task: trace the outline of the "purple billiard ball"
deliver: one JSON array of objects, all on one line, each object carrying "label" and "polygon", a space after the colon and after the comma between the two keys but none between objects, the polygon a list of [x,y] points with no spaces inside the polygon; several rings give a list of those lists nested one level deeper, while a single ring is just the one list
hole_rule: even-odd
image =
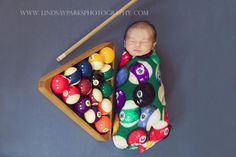
[{"label": "purple billiard ball", "polygon": [[116,105],[115,110],[118,114],[124,105],[126,100],[126,98],[125,93],[122,91],[118,89],[116,91]]},{"label": "purple billiard ball", "polygon": [[149,80],[152,75],[153,71],[152,73],[152,67],[146,62],[144,61],[140,62],[142,61],[135,63],[132,65],[131,66],[129,70],[130,71],[129,80],[131,82],[134,84],[138,84]]},{"label": "purple billiard ball", "polygon": [[82,61],[78,63],[76,67],[81,70],[82,76],[83,77],[87,77],[85,78],[91,77],[92,73],[92,69],[91,64],[86,60],[88,59],[86,59],[82,60]]},{"label": "purple billiard ball", "polygon": [[81,97],[79,101],[74,105],[74,109],[76,113],[77,113],[81,116],[87,111],[89,110],[91,106],[91,102],[88,96],[84,96],[82,97]]},{"label": "purple billiard ball", "polygon": [[84,113],[85,120],[89,123],[92,124],[98,121],[101,117],[101,112],[99,111],[97,107],[92,107],[92,108],[88,110],[88,111]]}]

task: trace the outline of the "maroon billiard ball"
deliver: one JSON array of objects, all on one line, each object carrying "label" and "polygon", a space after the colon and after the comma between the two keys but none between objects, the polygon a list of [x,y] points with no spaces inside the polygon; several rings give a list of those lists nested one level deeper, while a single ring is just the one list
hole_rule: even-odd
[{"label": "maroon billiard ball", "polygon": [[89,95],[91,102],[92,102],[92,106],[97,106],[99,102],[101,102],[103,98],[102,93],[99,89],[96,88],[95,87]]},{"label": "maroon billiard ball", "polygon": [[81,93],[81,95],[88,95],[92,90],[92,86],[91,82],[87,79],[81,79],[81,80],[77,86],[79,89]]}]

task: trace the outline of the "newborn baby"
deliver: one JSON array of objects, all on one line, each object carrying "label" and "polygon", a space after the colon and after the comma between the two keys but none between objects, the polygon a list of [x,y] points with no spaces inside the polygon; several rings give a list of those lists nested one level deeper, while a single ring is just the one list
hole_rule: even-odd
[{"label": "newborn baby", "polygon": [[116,147],[120,149],[137,149],[141,152],[143,152],[151,147],[156,143],[167,137],[170,130],[170,126],[165,107],[166,105],[164,94],[164,87],[161,79],[160,66],[160,60],[155,51],[156,41],[156,31],[153,25],[146,21],[137,21],[130,25],[125,32],[124,43],[125,50],[120,59],[118,71],[116,77],[116,93],[115,118],[113,128],[113,141]]}]

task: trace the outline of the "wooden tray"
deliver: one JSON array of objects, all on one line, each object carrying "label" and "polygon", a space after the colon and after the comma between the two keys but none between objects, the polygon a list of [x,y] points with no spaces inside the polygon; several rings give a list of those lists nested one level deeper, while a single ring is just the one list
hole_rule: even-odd
[{"label": "wooden tray", "polygon": [[[63,72],[68,68],[75,65],[76,64],[86,58],[95,53],[99,51],[103,48],[105,47],[109,47],[113,49],[115,52],[113,44],[111,42],[107,42],[99,45],[76,57],[70,61],[54,70],[43,76],[42,76],[38,82],[38,88],[41,93],[45,96],[55,105],[70,118],[76,123],[81,126],[84,130],[97,140],[100,141],[105,141],[109,139],[111,135],[111,133],[112,127],[111,129],[108,133],[102,134],[100,133],[83,119],[79,116],[66,104],[53,93],[50,86],[51,84],[51,80],[54,76]],[[114,78],[112,78],[111,81],[112,86],[114,91]],[[112,122],[112,111],[109,116]],[[111,102],[113,102],[113,96],[110,97]],[[114,61],[112,64],[112,68],[114,69]]]}]

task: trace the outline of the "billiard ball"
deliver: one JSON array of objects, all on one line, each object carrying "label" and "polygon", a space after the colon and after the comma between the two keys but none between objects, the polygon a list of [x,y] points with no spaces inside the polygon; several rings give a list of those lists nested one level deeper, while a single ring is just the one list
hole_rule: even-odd
[{"label": "billiard ball", "polygon": [[112,93],[112,85],[110,83],[106,82],[104,82],[100,87],[100,89],[103,95],[103,97],[110,97]]},{"label": "billiard ball", "polygon": [[158,90],[158,97],[163,106],[167,105],[166,104],[165,97],[165,92],[163,83],[161,83],[161,85]]},{"label": "billiard ball", "polygon": [[119,63],[119,67],[123,67],[127,62],[128,64],[128,62],[132,57],[126,50],[122,55]]},{"label": "billiard ball", "polygon": [[156,72],[155,76],[158,81],[159,85],[162,83],[161,76],[160,66],[157,66],[156,68]]},{"label": "billiard ball", "polygon": [[100,73],[96,72],[94,72],[92,76],[92,83],[94,87],[98,87],[104,82],[104,78],[103,77]]},{"label": "billiard ball", "polygon": [[133,99],[136,104],[140,107],[144,107],[151,104],[153,101],[155,97],[155,91],[153,85],[147,82],[143,83],[142,83],[135,87],[134,91],[133,92]]},{"label": "billiard ball", "polygon": [[84,115],[85,120],[89,123],[92,124],[98,121],[101,117],[101,113],[98,109],[97,107],[92,107],[92,108],[85,112]]},{"label": "billiard ball", "polygon": [[151,129],[149,133],[149,136],[150,140],[154,141],[158,141],[165,138],[167,136],[168,136],[170,129],[168,126],[168,123],[164,121],[159,121],[159,122],[154,124]]},{"label": "billiard ball", "polygon": [[132,127],[132,126],[136,125],[139,119],[140,113],[139,107],[131,100],[127,100],[125,103],[124,107],[121,110],[119,114],[120,123],[123,127],[128,128]]},{"label": "billiard ball", "polygon": [[124,106],[126,99],[126,98],[125,94],[122,90],[118,89],[116,91],[116,102],[115,107],[116,105],[115,110],[116,111],[114,112],[119,113],[123,106]]},{"label": "billiard ball", "polygon": [[105,64],[103,68],[100,70],[103,76],[106,81],[110,80],[113,76],[113,70],[111,66],[112,65],[106,64]]},{"label": "billiard ball", "polygon": [[125,67],[121,68],[117,73],[116,78],[116,87],[119,87],[126,82],[129,76],[129,73],[127,68]]},{"label": "billiard ball", "polygon": [[51,87],[52,91],[56,94],[62,94],[64,90],[66,90],[69,86],[69,80],[64,76],[59,74],[55,76],[52,78],[51,85]]},{"label": "billiard ball", "polygon": [[77,86],[81,93],[81,95],[88,95],[92,90],[92,86],[91,82],[87,79],[83,79],[85,78],[81,79],[81,80],[78,84]]},{"label": "billiard ball", "polygon": [[128,147],[128,145],[127,141],[124,137],[119,135],[116,135],[112,137],[113,142],[116,147],[120,149],[124,149]]},{"label": "billiard ball", "polygon": [[80,91],[74,86],[70,86],[67,90],[63,91],[62,97],[64,101],[65,102],[70,105],[74,104],[78,102],[80,98]]},{"label": "billiard ball", "polygon": [[118,132],[120,125],[119,117],[117,113],[115,116],[115,118],[113,126],[113,130],[112,134],[113,136]]},{"label": "billiard ball", "polygon": [[149,140],[144,143],[138,146],[138,148],[139,152],[143,152],[147,150],[153,146],[157,141],[154,142],[154,141]]},{"label": "billiard ball", "polygon": [[112,104],[110,100],[106,98],[104,99],[100,102],[98,104],[98,108],[101,112],[102,115],[106,115],[110,113],[112,110]]},{"label": "billiard ball", "polygon": [[92,103],[92,107],[93,106],[99,105],[97,104],[102,101],[103,97],[101,91],[99,89],[95,88],[91,91],[93,92],[90,92],[89,96]]},{"label": "billiard ball", "polygon": [[144,143],[147,139],[147,132],[142,128],[137,128],[133,130],[129,133],[129,134],[127,138],[127,141],[129,145],[139,145]]},{"label": "billiard ball", "polygon": [[101,116],[101,117],[95,124],[95,126],[96,130],[100,132],[101,133],[106,133],[110,130],[111,130],[112,123],[111,122],[110,118],[107,116]]},{"label": "billiard ball", "polygon": [[85,59],[81,61],[77,64],[77,66],[76,67],[81,70],[82,76],[82,77],[86,77],[87,78],[91,77],[92,73],[92,69],[91,64],[87,61],[89,60]]},{"label": "billiard ball", "polygon": [[105,47],[100,50],[100,54],[103,58],[105,63],[109,63],[108,64],[113,62],[115,57],[115,53],[112,48],[108,47]]},{"label": "billiard ball", "polygon": [[157,108],[150,116],[148,119],[147,123],[146,124],[146,130],[149,131],[150,131],[151,127],[160,121],[161,117],[161,114],[159,109]]},{"label": "billiard ball", "polygon": [[104,65],[104,61],[102,56],[100,54],[96,53],[95,53],[91,55],[88,60],[91,65],[93,70],[98,70],[102,69]]},{"label": "billiard ball", "polygon": [[143,107],[141,109],[140,120],[139,118],[138,125],[139,127],[146,128],[147,124],[148,121],[153,112],[154,112],[156,108],[150,105],[149,106]]},{"label": "billiard ball", "polygon": [[147,62],[143,61],[138,61],[140,62],[135,63],[132,65],[131,66],[129,70],[130,72],[129,77],[129,81],[133,83],[133,84],[137,84],[148,81],[151,77],[153,72],[152,68]]},{"label": "billiard ball", "polygon": [[74,67],[69,67],[71,68],[66,69],[64,73],[64,77],[65,75],[70,81],[70,85],[74,85],[78,84],[81,78],[81,73],[80,69],[78,69]]},{"label": "billiard ball", "polygon": [[89,110],[91,106],[91,102],[88,96],[85,96],[81,97],[79,101],[76,103],[75,102],[74,108],[75,112],[79,114],[81,116],[87,111]]}]

